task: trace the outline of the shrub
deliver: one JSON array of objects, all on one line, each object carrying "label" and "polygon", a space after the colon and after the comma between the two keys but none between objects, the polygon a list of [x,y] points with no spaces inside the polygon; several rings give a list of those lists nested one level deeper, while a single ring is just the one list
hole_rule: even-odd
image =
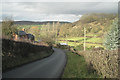
[{"label": "shrub", "polygon": [[10,38],[12,38],[13,34],[14,33],[18,30],[17,29],[14,25],[14,21],[10,18],[5,18],[2,22],[2,34],[9,37]]},{"label": "shrub", "polygon": [[109,78],[117,78],[118,76],[118,50],[93,50],[89,51],[85,51],[85,53],[83,55],[85,59],[88,64],[88,67],[91,68],[93,67],[98,73],[101,77],[102,78],[106,78],[104,77]]}]

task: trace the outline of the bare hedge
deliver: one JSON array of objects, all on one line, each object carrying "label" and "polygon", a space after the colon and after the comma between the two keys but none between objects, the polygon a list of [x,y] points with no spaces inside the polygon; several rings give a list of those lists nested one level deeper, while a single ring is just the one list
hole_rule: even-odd
[{"label": "bare hedge", "polygon": [[118,50],[97,50],[95,51],[86,51],[81,55],[83,55],[85,59],[89,66],[89,64],[92,64],[93,66],[93,68],[97,70],[98,74],[103,76],[104,79],[105,77],[108,78],[117,78],[118,76]]}]

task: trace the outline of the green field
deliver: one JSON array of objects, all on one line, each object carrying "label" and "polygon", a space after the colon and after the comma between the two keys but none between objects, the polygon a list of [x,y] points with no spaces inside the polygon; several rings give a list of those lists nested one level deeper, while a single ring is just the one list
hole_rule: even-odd
[{"label": "green field", "polygon": [[93,37],[95,38],[90,38],[85,42],[89,42],[98,43],[102,43],[103,41],[103,39],[101,38],[97,38]]},{"label": "green field", "polygon": [[18,30],[21,30],[22,28],[26,29],[30,29],[30,28],[35,26],[39,28],[40,30],[42,25],[17,25]]},{"label": "green field", "polygon": [[85,38],[83,37],[70,37],[66,38],[60,38],[57,40],[76,40],[74,41],[82,40]]},{"label": "green field", "polygon": [[96,34],[89,33],[85,35],[88,36],[94,36],[94,37],[98,35]]},{"label": "green field", "polygon": [[87,62],[86,64],[85,60],[83,56],[79,56],[71,52],[67,52],[68,60],[65,70],[63,74],[62,78],[98,78],[98,76],[96,72],[91,72],[92,70],[88,68],[90,67],[87,67]]},{"label": "green field", "polygon": [[[73,38],[69,37],[71,38],[60,38],[57,40],[70,40],[83,42],[84,41],[84,37],[71,37]],[[96,43],[94,42],[98,43],[96,42],[101,43],[103,42],[103,39],[102,38],[98,38],[95,37],[91,38],[86,38],[86,42],[91,42]]]},{"label": "green field", "polygon": [[[84,37],[73,37],[73,38],[59,38],[58,40],[73,40],[73,41],[78,41],[78,42],[70,42],[70,41],[58,41],[58,43],[67,43],[69,46],[77,46],[84,43]],[[93,37],[93,38],[86,38],[86,46],[88,48],[94,46],[94,47],[104,47],[103,45],[100,44],[97,44],[97,43],[103,43],[103,39],[102,38],[96,38],[96,37]],[[90,43],[87,43],[87,42],[90,42]],[[96,43],[96,44],[95,44]]]}]

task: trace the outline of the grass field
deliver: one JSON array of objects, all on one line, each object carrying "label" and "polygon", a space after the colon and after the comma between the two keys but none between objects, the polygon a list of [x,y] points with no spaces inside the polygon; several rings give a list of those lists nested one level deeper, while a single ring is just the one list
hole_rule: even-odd
[{"label": "grass field", "polygon": [[85,61],[84,57],[82,56],[77,55],[71,52],[67,52],[68,60],[65,70],[63,74],[62,78],[98,78],[99,77],[96,72],[90,72],[91,70],[87,67],[87,63]]},{"label": "grass field", "polygon": [[87,36],[99,36],[96,34],[89,33],[87,34],[85,35]]},{"label": "grass field", "polygon": [[[75,42],[65,41],[58,41],[58,43],[66,43],[70,46],[77,46],[84,43],[84,37],[74,37],[72,38],[60,38],[57,40],[70,40],[77,41],[79,42]],[[105,47],[103,45],[99,44],[97,44],[98,43],[103,43],[103,39],[102,38],[98,38],[95,37],[91,38],[86,38],[86,43],[86,47],[88,48],[93,46],[100,47]],[[96,43],[96,44],[91,44],[93,43]],[[87,43],[87,42],[91,42],[89,43]]]},{"label": "grass field", "polygon": [[75,40],[76,41],[84,39],[84,37],[69,37],[67,38],[59,38],[59,40]]},{"label": "grass field", "polygon": [[[101,43],[103,42],[103,39],[102,38],[98,38],[95,37],[91,38],[86,38],[86,42],[91,42],[96,43],[94,42],[98,43],[96,42]],[[60,38],[57,40],[70,40],[83,42],[84,41],[84,37],[74,37],[72,38]]]},{"label": "grass field", "polygon": [[101,38],[88,38],[90,39],[86,40],[86,42],[90,42],[97,43],[102,43],[103,41],[103,39]]},{"label": "grass field", "polygon": [[22,28],[27,29],[28,29],[35,26],[39,28],[40,30],[42,25],[17,25],[17,27],[20,31]]}]

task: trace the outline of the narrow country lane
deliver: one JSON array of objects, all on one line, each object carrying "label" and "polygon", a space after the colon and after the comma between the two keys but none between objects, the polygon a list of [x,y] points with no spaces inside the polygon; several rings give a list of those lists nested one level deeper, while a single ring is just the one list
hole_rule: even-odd
[{"label": "narrow country lane", "polygon": [[2,74],[3,78],[59,78],[62,72],[67,60],[66,55],[64,51],[60,49],[54,48],[54,52],[50,57],[34,62],[33,62],[29,64],[23,65],[25,66],[19,67],[17,68]]}]

